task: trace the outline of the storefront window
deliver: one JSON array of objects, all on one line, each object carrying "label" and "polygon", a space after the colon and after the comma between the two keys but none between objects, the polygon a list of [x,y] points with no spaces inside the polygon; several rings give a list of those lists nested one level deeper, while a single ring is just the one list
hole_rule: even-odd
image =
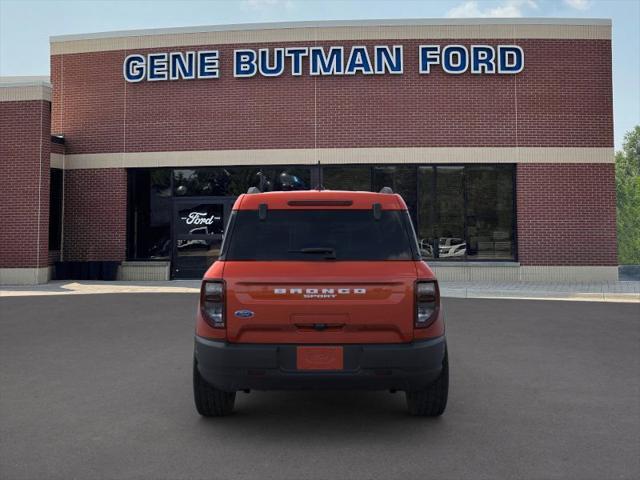
[{"label": "storefront window", "polygon": [[416,165],[403,165],[399,166],[373,166],[373,191],[379,191],[384,187],[390,187],[395,192],[401,195],[407,205],[412,220],[416,225],[417,219],[417,196]]},{"label": "storefront window", "polygon": [[515,260],[515,236],[513,182],[513,165],[430,165],[360,165],[356,166],[323,166],[324,187],[334,189],[377,191],[386,186],[391,188],[402,196],[415,223],[421,252],[426,259],[445,261],[478,260]]},{"label": "storefront window", "polygon": [[467,253],[467,245],[465,239],[465,216],[464,193],[464,168],[459,166],[453,167],[439,165],[436,169],[436,182],[435,195],[433,200],[435,204],[435,216],[433,225],[434,239],[432,250],[434,258],[451,261],[456,260],[464,260]]},{"label": "storefront window", "polygon": [[509,166],[474,166],[466,168],[467,213],[467,234],[469,242],[468,259],[497,259],[501,260],[513,258],[514,252],[513,172]]},{"label": "storefront window", "polygon": [[171,169],[133,169],[129,171],[129,202],[128,259],[170,259],[175,246],[179,255],[192,255],[200,248],[215,253],[217,246],[202,243],[172,243],[173,208],[179,198],[202,197],[212,197],[210,201],[203,198],[193,198],[202,212],[224,198],[227,203],[253,186],[265,191],[297,190],[310,188],[312,175],[316,183],[320,178],[324,188],[340,190],[378,191],[384,187],[390,187],[402,196],[414,222],[422,255],[434,261],[489,260],[514,260],[516,256],[515,240],[514,165],[339,165],[323,166],[321,173],[317,167],[300,166],[232,167],[218,167]]},{"label": "storefront window", "polygon": [[416,227],[416,231],[420,250],[423,257],[429,259],[434,257],[434,237],[433,226],[435,222],[435,204],[433,200],[435,189],[435,168],[431,166],[418,166],[417,183],[418,196],[417,201],[417,209],[418,221]]},{"label": "storefront window", "polygon": [[133,259],[150,259],[165,260],[170,258],[171,252],[171,169],[141,169],[139,170],[130,170],[128,179],[129,189],[128,242],[128,258]]},{"label": "storefront window", "polygon": [[198,169],[178,169],[173,171],[174,189],[174,195],[179,196],[225,196],[229,189],[230,176],[225,169],[211,168],[200,168]]},{"label": "storefront window", "polygon": [[310,169],[305,167],[218,167],[214,168],[180,169],[173,170],[174,195],[179,197],[198,196],[237,196],[247,191],[251,187],[257,187],[262,191],[299,190],[309,189],[310,180]]},{"label": "storefront window", "polygon": [[371,191],[372,186],[371,177],[371,167],[367,165],[363,166],[341,166],[331,166],[323,167],[322,179],[323,187],[327,189],[338,190],[361,191]]},{"label": "storefront window", "polygon": [[[249,187],[257,187],[264,191],[309,189],[311,172],[310,167],[216,167],[177,169],[131,169],[128,173],[128,202],[127,259],[170,260],[173,251],[172,236],[172,211],[175,198],[212,197],[212,205],[204,204],[201,209],[215,208],[215,197],[234,197],[247,192]],[[177,255],[191,255],[201,247],[207,246],[213,257],[218,247],[210,242],[203,242],[176,240]],[[222,222],[216,228],[220,230]],[[176,234],[182,233],[176,230]]]}]

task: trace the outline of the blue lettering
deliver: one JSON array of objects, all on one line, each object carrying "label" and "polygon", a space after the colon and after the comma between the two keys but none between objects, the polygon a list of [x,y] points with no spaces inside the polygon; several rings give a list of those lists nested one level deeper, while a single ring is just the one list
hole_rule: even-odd
[{"label": "blue lettering", "polygon": [[440,45],[421,45],[419,48],[419,56],[420,70],[419,70],[421,74],[429,74],[431,65],[436,65],[440,64]]},{"label": "blue lettering", "polygon": [[350,75],[354,75],[359,71],[364,74],[373,74],[373,71],[371,63],[366,47],[360,46],[354,46],[351,51],[347,65],[345,74]]},{"label": "blue lettering", "polygon": [[170,80],[187,79],[191,79],[195,78],[195,52],[188,52],[184,53],[180,52],[173,52],[169,54],[170,64]]},{"label": "blue lettering", "polygon": [[307,56],[308,54],[308,49],[305,47],[301,47],[297,48],[286,48],[286,56],[291,57],[291,72],[293,76],[302,76],[302,57]]},{"label": "blue lettering", "polygon": [[392,54],[388,46],[375,46],[375,74],[383,74],[387,72],[394,74],[403,74],[403,48],[400,44],[399,46],[393,46],[393,52]]},{"label": "blue lettering", "polygon": [[249,49],[244,50],[234,50],[234,77],[251,77],[255,76],[257,70],[256,63],[256,51]]},{"label": "blue lettering", "polygon": [[498,73],[503,74],[516,74],[521,72],[524,68],[524,53],[521,47],[513,45],[506,45],[502,46],[498,46]]},{"label": "blue lettering", "polygon": [[219,78],[219,68],[218,51],[198,51],[198,78]]},{"label": "blue lettering", "polygon": [[468,68],[468,54],[467,50],[464,46],[454,45],[448,45],[442,51],[442,67],[445,72],[451,74],[463,74]]},{"label": "blue lettering", "polygon": [[134,83],[139,82],[143,80],[145,75],[145,68],[146,58],[142,55],[137,54],[133,54],[126,57],[123,64],[123,74],[127,82]]},{"label": "blue lettering", "polygon": [[280,76],[284,71],[284,48],[275,48],[274,53],[273,65],[269,64],[269,49],[259,49],[259,70],[262,75],[269,77]]},{"label": "blue lettering", "polygon": [[471,73],[476,74],[489,73],[494,74],[496,70],[495,61],[495,52],[493,47],[484,45],[475,45],[471,47]]},{"label": "blue lettering", "polygon": [[[233,63],[234,77],[252,77],[258,74],[267,77],[282,76],[289,67],[285,62],[290,61],[291,76],[302,76],[306,67],[305,62],[309,62],[308,73],[312,76],[371,74],[403,74],[403,45],[398,45],[352,46],[347,59],[343,46],[240,49],[234,50]],[[458,75],[467,72],[474,74],[517,74],[524,70],[524,50],[518,45],[472,45],[468,47],[460,45],[419,45],[419,74],[429,74],[434,66],[440,65],[444,73]],[[218,50],[163,53],[133,54],[125,57],[122,68],[124,77],[127,82],[155,81],[203,78],[220,78],[220,59]]]},{"label": "blue lettering", "polygon": [[310,55],[310,75],[342,75],[344,71],[344,56],[343,47],[330,47],[328,55],[325,55],[323,47],[312,47],[309,49]]},{"label": "blue lettering", "polygon": [[152,81],[158,81],[167,80],[168,76],[168,68],[167,53],[155,53],[148,55],[148,59],[147,80]]}]

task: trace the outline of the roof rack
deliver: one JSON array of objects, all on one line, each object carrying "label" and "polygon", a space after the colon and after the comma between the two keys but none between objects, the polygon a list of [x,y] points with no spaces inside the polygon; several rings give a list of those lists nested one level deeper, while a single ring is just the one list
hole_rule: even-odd
[{"label": "roof rack", "polygon": [[258,187],[252,186],[253,187],[249,187],[248,191],[247,189],[247,194],[255,194],[262,193],[262,192]]},{"label": "roof rack", "polygon": [[394,193],[391,187],[385,186],[379,191],[379,193],[384,194],[392,194]]}]

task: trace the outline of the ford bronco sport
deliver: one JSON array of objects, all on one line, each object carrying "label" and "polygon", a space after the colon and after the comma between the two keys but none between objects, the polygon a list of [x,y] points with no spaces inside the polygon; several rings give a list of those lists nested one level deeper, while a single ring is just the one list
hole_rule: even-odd
[{"label": "ford bronco sport", "polygon": [[439,416],[445,411],[448,392],[448,359],[438,284],[431,270],[421,258],[412,224],[403,198],[387,189],[379,193],[318,190],[243,194],[237,199],[229,220],[219,259],[209,268],[203,279],[196,324],[193,381],[196,410],[203,416],[221,416],[232,412],[237,391],[288,389],[365,389],[405,391],[409,413],[414,415]]}]

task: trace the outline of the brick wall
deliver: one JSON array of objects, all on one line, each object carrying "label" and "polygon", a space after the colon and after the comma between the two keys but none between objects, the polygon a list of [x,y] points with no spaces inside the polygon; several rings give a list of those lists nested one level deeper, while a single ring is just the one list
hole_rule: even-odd
[{"label": "brick wall", "polygon": [[[437,67],[428,75],[418,74],[418,45],[432,41],[422,40],[356,42],[367,45],[404,44],[404,74],[377,76],[293,77],[288,73],[278,78],[232,78],[232,45],[207,45],[186,48],[142,49],[137,52],[219,49],[221,61],[221,79],[205,80],[126,83],[122,77],[122,63],[128,51],[110,51],[51,56],[51,80],[53,84],[53,133],[65,133],[66,154],[160,151],[295,148],[445,146],[611,147],[613,143],[611,44],[610,40],[516,40],[525,52],[525,70],[517,75],[446,75]],[[519,259],[523,265],[615,265],[615,191],[612,165],[528,165],[518,165],[517,192]],[[124,260],[126,220],[126,172],[117,170],[73,170],[66,173],[64,259]],[[276,44],[243,44],[247,49],[308,44],[283,42]],[[506,43],[492,40],[455,41],[461,45]],[[331,42],[324,44],[350,46],[355,42]],[[453,43],[436,39],[437,44]]]},{"label": "brick wall", "polygon": [[[51,60],[54,114],[53,132],[65,133],[68,153],[284,148],[434,146],[612,146],[613,142],[611,65],[611,43],[607,40],[516,40],[525,51],[525,70],[519,75],[446,75],[437,67],[428,75],[418,74],[418,44],[430,42],[423,40],[357,42],[366,45],[403,43],[404,47],[404,74],[378,76],[292,77],[289,73],[277,78],[254,77],[236,80],[232,75],[232,45],[204,45],[199,47],[139,50],[140,53],[217,48],[220,52],[221,79],[203,80],[126,83],[122,76],[122,63],[128,51],[115,51],[54,55]],[[242,44],[249,48],[301,45],[305,43]],[[488,40],[454,42],[465,45],[484,43],[496,45],[505,41]],[[333,45],[351,46],[355,42],[327,42]]]},{"label": "brick wall", "polygon": [[617,265],[616,236],[616,197],[614,164],[518,164],[517,169],[517,217],[519,260],[522,265]]},{"label": "brick wall", "polygon": [[126,229],[127,178],[125,169],[88,169],[84,170],[65,170],[65,192],[63,254],[65,261],[105,260],[121,261],[125,259]]},{"label": "brick wall", "polygon": [[0,101],[0,130],[2,137],[0,144],[0,177],[2,184],[0,191],[0,268],[22,268],[45,267],[48,263],[48,241],[50,153],[50,105],[49,101],[36,100],[32,101]]}]

